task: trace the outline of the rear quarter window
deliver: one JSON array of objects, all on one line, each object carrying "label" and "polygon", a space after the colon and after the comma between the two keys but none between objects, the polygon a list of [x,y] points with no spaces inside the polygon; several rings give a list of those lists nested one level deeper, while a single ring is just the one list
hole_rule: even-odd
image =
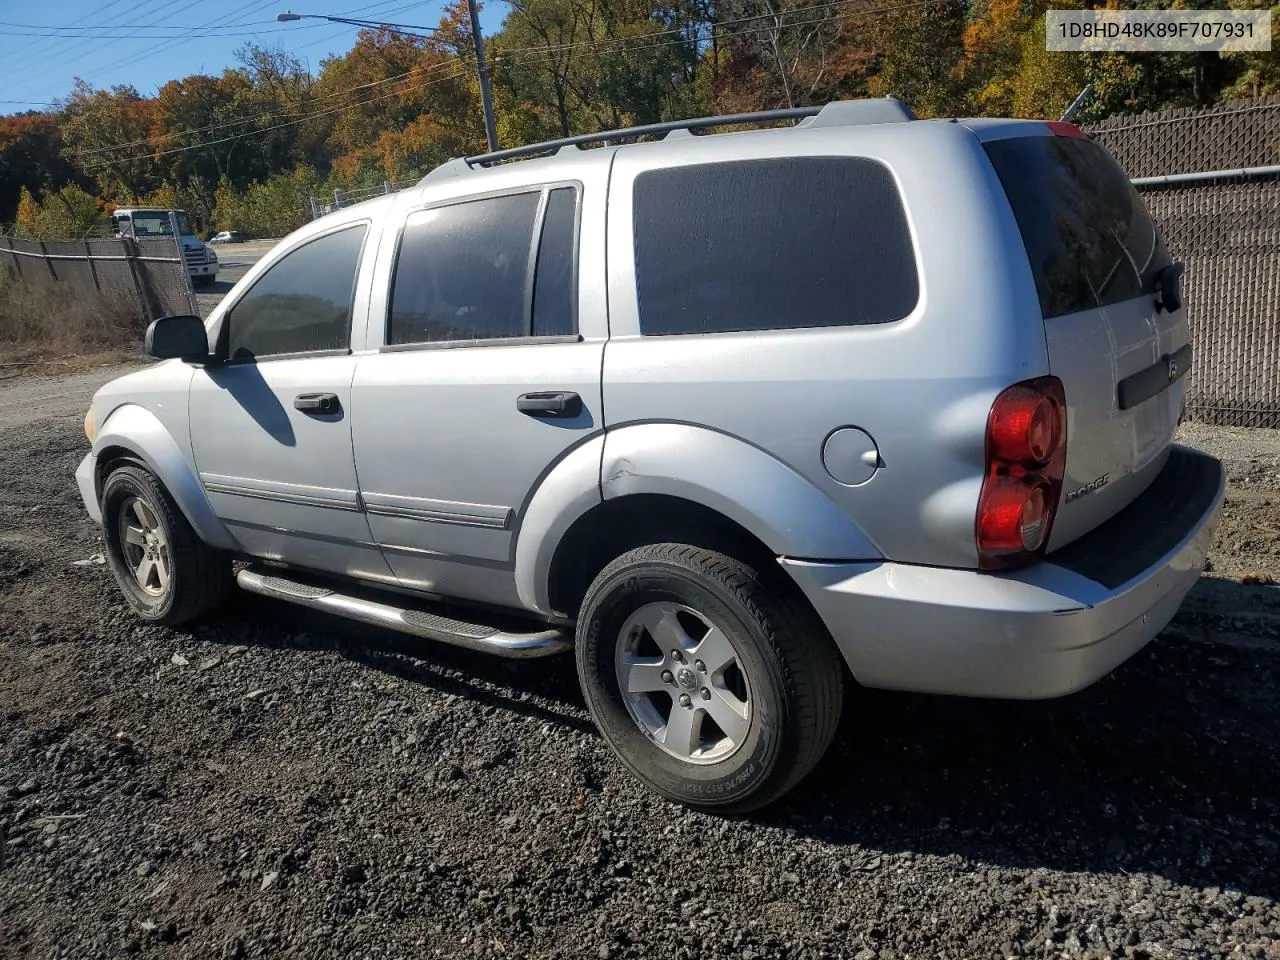
[{"label": "rear quarter window", "polygon": [[1043,316],[1049,318],[1133,299],[1153,290],[1155,273],[1169,261],[1154,223],[1130,179],[1102,146],[1086,139],[1051,136],[1034,136],[999,140],[983,144],[1014,212],[1033,273]]},{"label": "rear quarter window", "polygon": [[639,174],[634,185],[634,220],[637,285],[641,333],[648,335],[706,333],[882,323],[902,319],[914,309],[920,295],[914,253],[904,210],[893,177],[883,164],[866,158],[788,158],[689,165]]}]

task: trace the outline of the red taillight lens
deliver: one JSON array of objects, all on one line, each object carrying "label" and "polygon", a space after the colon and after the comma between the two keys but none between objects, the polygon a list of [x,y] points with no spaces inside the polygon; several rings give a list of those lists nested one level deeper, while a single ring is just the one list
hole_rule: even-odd
[{"label": "red taillight lens", "polygon": [[983,569],[1004,569],[1032,562],[1046,546],[1060,495],[1065,464],[1065,397],[1061,382],[1055,377],[1045,377],[1012,386],[1001,393],[994,402],[988,420],[986,439],[987,468],[977,514],[976,535],[980,564]]},{"label": "red taillight lens", "polygon": [[1004,461],[1040,467],[1047,463],[1058,446],[1062,425],[1061,405],[1055,396],[1018,384],[1003,392],[996,400],[989,419],[988,446],[990,454]]}]

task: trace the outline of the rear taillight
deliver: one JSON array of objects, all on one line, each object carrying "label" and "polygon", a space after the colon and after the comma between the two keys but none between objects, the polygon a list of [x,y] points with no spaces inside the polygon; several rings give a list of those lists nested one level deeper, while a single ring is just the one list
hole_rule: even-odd
[{"label": "rear taillight", "polygon": [[980,566],[987,570],[1006,569],[1030,563],[1039,557],[1047,544],[1061,492],[1065,463],[1066,438],[1065,395],[1061,382],[1055,377],[1042,377],[1011,386],[997,397],[989,414],[986,435],[986,472],[977,512],[976,535]]}]

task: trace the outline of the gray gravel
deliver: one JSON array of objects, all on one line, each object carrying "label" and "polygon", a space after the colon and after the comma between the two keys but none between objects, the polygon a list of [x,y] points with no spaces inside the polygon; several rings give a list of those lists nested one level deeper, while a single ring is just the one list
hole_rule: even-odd
[{"label": "gray gravel", "polygon": [[84,449],[78,412],[0,430],[0,831],[7,837],[0,872],[0,956],[9,957],[792,957],[903,958],[1280,956],[1280,674],[1273,590],[1216,580],[1156,644],[1095,688],[1063,701],[1023,705],[855,692],[834,748],[817,772],[781,804],[754,819],[731,820],[691,813],[646,794],[618,768],[589,724],[569,657],[518,665],[396,637],[245,595],[221,620],[187,631],[142,626],[127,614],[98,555],[102,544],[77,502],[70,474]]}]

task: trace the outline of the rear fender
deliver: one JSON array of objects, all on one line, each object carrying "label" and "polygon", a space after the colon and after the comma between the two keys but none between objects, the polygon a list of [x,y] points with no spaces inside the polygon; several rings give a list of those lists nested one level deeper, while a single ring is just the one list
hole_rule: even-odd
[{"label": "rear fender", "polygon": [[155,415],[141,406],[126,404],[115,409],[100,427],[93,445],[93,453],[100,463],[102,455],[115,451],[140,461],[165,487],[197,534],[206,544],[219,549],[234,550],[239,548],[223,523],[215,514],[197,477],[175,440]]},{"label": "rear fender", "polygon": [[727,434],[687,424],[665,422],[636,424],[607,432],[601,474],[604,500],[637,494],[669,495],[694,502],[711,509],[746,529],[778,556],[853,560],[881,559],[882,554],[856,524],[810,481],[764,450]]}]

